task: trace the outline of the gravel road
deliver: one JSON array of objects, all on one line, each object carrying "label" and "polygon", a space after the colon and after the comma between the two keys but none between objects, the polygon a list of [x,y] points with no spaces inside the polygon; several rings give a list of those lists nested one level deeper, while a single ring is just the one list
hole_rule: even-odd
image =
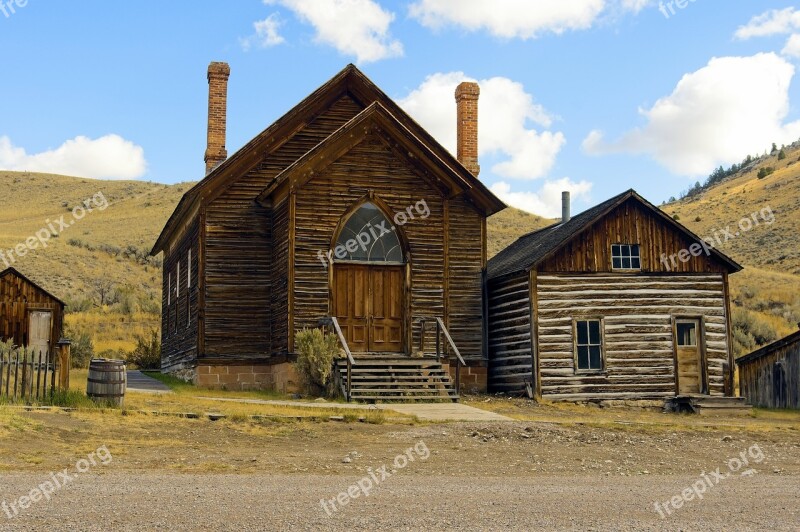
[{"label": "gravel road", "polygon": [[[396,472],[366,497],[362,495],[327,515],[319,500],[333,498],[363,478],[357,475],[241,475],[219,474],[86,473],[53,495],[49,501],[41,500],[11,519],[0,511],[0,530],[439,530],[533,530],[538,529],[627,530],[800,530],[800,478],[795,475],[774,475],[767,471],[732,477],[707,490],[702,500],[694,499],[662,520],[653,507],[656,500],[666,501],[691,485],[697,478],[674,475],[647,475],[619,478],[578,475],[511,477],[426,476],[418,463]],[[17,500],[48,477],[45,473],[3,475],[0,499],[6,503]]]}]

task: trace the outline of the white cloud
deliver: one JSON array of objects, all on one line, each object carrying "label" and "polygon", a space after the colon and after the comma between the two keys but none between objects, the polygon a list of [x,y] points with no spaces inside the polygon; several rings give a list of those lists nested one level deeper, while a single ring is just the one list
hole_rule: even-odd
[{"label": "white cloud", "polygon": [[117,135],[111,134],[92,140],[82,135],[67,141],[58,148],[34,154],[27,154],[24,148],[14,146],[9,137],[0,135],[0,168],[5,170],[38,172],[59,174],[100,179],[138,179],[145,174],[147,167],[143,148]]},{"label": "white cloud", "polygon": [[653,0],[622,0],[621,7],[626,11],[630,11],[634,13],[639,13],[643,9],[653,4]]},{"label": "white cloud", "polygon": [[497,37],[530,39],[548,32],[559,34],[571,30],[580,30],[590,28],[606,5],[605,0],[537,0],[535,8],[529,0],[507,0],[489,3],[485,0],[419,0],[409,7],[410,15],[426,27],[437,29],[450,25],[454,25],[470,31],[485,30]]},{"label": "white cloud", "polygon": [[561,214],[561,197],[563,191],[570,191],[572,202],[578,201],[589,202],[592,183],[585,181],[575,182],[566,177],[558,180],[549,180],[545,182],[538,192],[512,191],[510,184],[501,181],[489,187],[493,193],[510,206],[532,213],[549,218],[559,218]]},{"label": "white cloud", "polygon": [[253,23],[255,33],[248,37],[240,39],[240,43],[244,51],[249,51],[253,45],[263,48],[273,47],[286,41],[279,31],[282,23],[277,13],[273,13],[266,19]]},{"label": "white cloud", "polygon": [[800,33],[791,35],[781,53],[784,55],[795,58],[800,58]]},{"label": "white cloud", "polygon": [[332,46],[342,54],[355,56],[358,63],[372,62],[391,57],[403,55],[403,44],[390,36],[389,27],[395,16],[393,13],[385,10],[373,0],[263,0],[266,5],[278,4],[294,12],[297,17],[313,26],[316,31],[315,39],[320,43]]},{"label": "white cloud", "polygon": [[790,33],[795,29],[800,28],[800,12],[796,11],[794,7],[790,7],[782,10],[771,10],[754,17],[745,25],[739,27],[735,33],[736,38],[744,40],[756,37],[764,37]]},{"label": "white cloud", "polygon": [[690,176],[706,175],[718,166],[740,161],[745,154],[760,152],[773,141],[779,144],[794,142],[800,135],[800,122],[785,123],[790,108],[789,89],[795,70],[791,64],[774,53],[763,53],[750,57],[732,57],[714,58],[704,68],[684,76],[670,95],[660,99],[649,109],[640,109],[640,113],[647,121],[646,125],[628,132],[618,141],[606,143],[600,130],[591,132],[583,142],[583,150],[594,155],[619,152],[647,153],[675,174]]},{"label": "white cloud", "polygon": [[[521,179],[535,179],[546,175],[554,165],[556,157],[566,141],[562,132],[538,131],[532,126],[551,127],[553,119],[541,105],[535,103],[532,96],[526,92],[522,84],[503,77],[495,77],[479,81],[481,92],[479,100],[479,156],[490,155],[506,156],[504,160],[492,167],[490,171],[502,177]],[[452,153],[456,154],[456,106],[454,98],[455,89],[461,81],[472,81],[461,72],[439,73],[428,76],[420,86],[405,97],[398,100],[399,104]]]}]

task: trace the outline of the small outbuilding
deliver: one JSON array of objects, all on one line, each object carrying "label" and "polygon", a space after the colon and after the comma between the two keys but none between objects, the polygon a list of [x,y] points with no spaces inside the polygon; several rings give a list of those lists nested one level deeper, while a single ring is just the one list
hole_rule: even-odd
[{"label": "small outbuilding", "polygon": [[739,370],[741,395],[753,406],[769,408],[785,408],[800,409],[800,330],[786,337],[736,360]]},{"label": "small outbuilding", "polygon": [[4,341],[12,340],[14,344],[45,352],[49,352],[56,344],[62,335],[63,319],[65,303],[61,300],[13,268],[8,268],[0,272],[0,339]]}]

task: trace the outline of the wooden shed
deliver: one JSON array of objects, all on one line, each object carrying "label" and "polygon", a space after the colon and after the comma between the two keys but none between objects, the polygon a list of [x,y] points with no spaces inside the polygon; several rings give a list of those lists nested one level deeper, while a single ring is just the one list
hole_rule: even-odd
[{"label": "wooden shed", "polygon": [[783,408],[800,409],[800,330],[795,333],[740,358],[736,362],[739,369],[740,394],[753,406],[769,408]]},{"label": "wooden shed", "polygon": [[11,340],[16,345],[49,352],[56,344],[62,335],[63,320],[65,303],[12,267],[0,272],[0,338],[4,341]]},{"label": "wooden shed", "polygon": [[562,221],[522,237],[488,261],[489,391],[522,392],[530,385],[535,396],[552,400],[666,400],[677,397],[723,397],[732,395],[731,327],[727,276],[742,267],[716,249],[703,249],[701,239],[631,189],[571,218],[567,196]]}]

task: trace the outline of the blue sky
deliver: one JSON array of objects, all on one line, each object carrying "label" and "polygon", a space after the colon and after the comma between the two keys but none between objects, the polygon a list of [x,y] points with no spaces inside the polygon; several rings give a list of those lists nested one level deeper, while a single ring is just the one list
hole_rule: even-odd
[{"label": "blue sky", "polygon": [[207,91],[206,70],[209,61],[229,61],[228,154],[232,153],[351,61],[451,149],[455,133],[453,87],[462,79],[478,80],[482,87],[480,106],[481,178],[509,203],[544,215],[558,214],[561,189],[572,189],[578,211],[632,186],[657,204],[702,179],[713,169],[762,152],[774,142],[787,144],[800,138],[800,90],[794,78],[800,54],[800,12],[787,2],[700,0],[665,2],[642,0],[268,0],[141,2],[26,0],[0,0],[0,47],[4,72],[0,93],[0,169],[45,171],[102,178],[135,178],[167,183],[201,179],[204,172]]}]

